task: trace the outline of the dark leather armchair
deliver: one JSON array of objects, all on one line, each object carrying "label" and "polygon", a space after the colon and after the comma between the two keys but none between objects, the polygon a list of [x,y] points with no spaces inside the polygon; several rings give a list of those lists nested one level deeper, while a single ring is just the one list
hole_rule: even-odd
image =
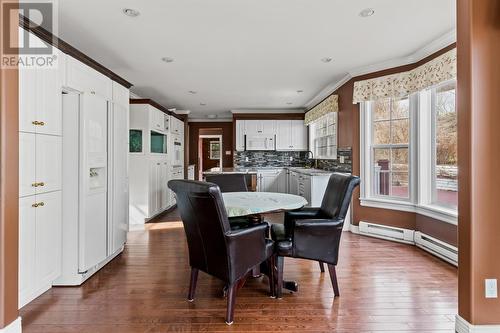
[{"label": "dark leather armchair", "polygon": [[337,173],[333,173],[329,180],[321,206],[317,208],[306,208],[299,210],[285,213],[285,225],[273,224],[272,229],[272,237],[275,241],[277,260],[277,296],[281,297],[283,274],[284,257],[290,257],[314,260],[320,262],[320,266],[323,272],[323,263],[327,263],[335,295],[340,296],[335,267],[338,260],[338,254],[343,225],[351,200],[353,191],[360,182],[359,177]]},{"label": "dark leather armchair", "polygon": [[248,190],[246,182],[246,178],[245,174],[215,174],[211,175],[206,175],[205,177],[206,181],[217,184],[223,193],[228,192],[247,192]]},{"label": "dark leather armchair", "polygon": [[[169,188],[177,195],[177,203],[186,234],[189,252],[189,257],[191,269],[191,277],[188,300],[193,302],[199,269],[224,281],[228,289],[226,323],[232,324],[234,316],[234,311],[236,292],[243,284],[249,272],[255,267],[268,260],[270,265],[274,265],[273,246],[273,241],[266,239],[268,224],[258,224],[246,229],[231,231],[226,211],[219,187],[214,184],[199,181],[177,180],[172,180],[168,182]],[[273,271],[271,272],[270,281],[271,295],[274,295]]]}]

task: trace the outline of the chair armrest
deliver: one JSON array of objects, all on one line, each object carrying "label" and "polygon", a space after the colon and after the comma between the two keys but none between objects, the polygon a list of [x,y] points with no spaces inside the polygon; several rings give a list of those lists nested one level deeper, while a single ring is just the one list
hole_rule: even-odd
[{"label": "chair armrest", "polygon": [[233,231],[226,233],[226,239],[228,250],[230,270],[230,276],[232,281],[240,278],[254,267],[267,259],[272,252],[272,241],[267,239],[266,236],[269,227],[267,223],[262,223],[252,227]]},{"label": "chair armrest", "polygon": [[293,228],[293,245],[292,252],[294,257],[316,260],[335,265],[338,259],[338,252],[343,226],[344,219],[308,219],[304,220],[295,220]]},{"label": "chair armrest", "polygon": [[285,233],[287,238],[291,238],[293,231],[293,226],[294,220],[311,219],[315,219],[319,218],[321,213],[320,208],[303,208],[299,210],[286,212],[284,217]]}]

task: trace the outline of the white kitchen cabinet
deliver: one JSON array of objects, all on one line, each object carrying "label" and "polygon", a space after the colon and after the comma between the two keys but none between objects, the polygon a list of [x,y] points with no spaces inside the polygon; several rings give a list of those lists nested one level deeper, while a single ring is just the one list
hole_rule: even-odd
[{"label": "white kitchen cabinet", "polygon": [[236,120],[235,126],[236,134],[236,151],[244,151],[245,149],[245,120]]},{"label": "white kitchen cabinet", "polygon": [[298,195],[299,191],[299,175],[297,172],[290,170],[288,173],[288,193],[295,195]]},{"label": "white kitchen cabinet", "polygon": [[284,169],[274,169],[270,170],[258,170],[257,177],[257,191],[262,192],[268,192],[283,193],[286,188],[286,175]]},{"label": "white kitchen cabinet", "polygon": [[161,163],[161,169],[160,188],[161,194],[160,207],[161,211],[162,211],[168,208],[170,203],[170,192],[168,188],[169,172],[169,167],[168,162],[164,161],[162,162]]},{"label": "white kitchen cabinet", "polygon": [[253,136],[254,135],[275,135],[276,131],[276,120],[245,120],[244,125],[245,123],[245,134]]},{"label": "white kitchen cabinet", "polygon": [[[19,131],[26,132],[56,135],[61,135],[62,131],[62,120],[61,97],[62,86],[61,75],[62,68],[57,67],[52,69],[46,68],[40,68],[24,67],[21,65],[19,69]],[[62,55],[58,50],[54,50],[56,55],[62,57]]]},{"label": "white kitchen cabinet", "polygon": [[173,116],[171,116],[170,119],[170,133],[179,135],[183,136],[184,134],[184,122]]},{"label": "white kitchen cabinet", "polygon": [[33,195],[36,193],[35,190],[37,185],[36,182],[36,168],[35,159],[36,153],[35,149],[36,145],[36,134],[20,132],[19,135],[19,196],[22,197]]},{"label": "white kitchen cabinet", "polygon": [[66,56],[66,85],[76,90],[93,95],[98,95],[107,100],[112,100],[113,91],[112,80],[76,59],[70,56]]},{"label": "white kitchen cabinet", "polygon": [[277,192],[282,193],[288,193],[288,171],[289,170],[283,169],[281,170],[280,170],[277,181],[278,185]]},{"label": "white kitchen cabinet", "polygon": [[19,205],[19,307],[22,307],[50,288],[54,279],[58,277],[61,271],[61,231],[62,225],[61,208],[61,191],[57,191],[28,197],[20,198]]},{"label": "white kitchen cabinet", "polygon": [[287,151],[307,151],[307,128],[302,120],[276,120],[276,150]]},{"label": "white kitchen cabinet", "polygon": [[19,182],[20,186],[19,191],[19,196],[21,197],[53,191],[61,190],[62,186],[62,138],[57,136],[37,134],[20,132],[19,137],[20,142],[19,151]]},{"label": "white kitchen cabinet", "polygon": [[149,211],[149,215],[153,216],[165,210],[169,205],[169,193],[167,184],[169,179],[169,166],[167,161],[155,159],[150,162],[150,169],[149,174],[150,178],[149,187],[150,185]]},{"label": "white kitchen cabinet", "polygon": [[35,163],[36,166],[35,171],[36,178],[35,182],[36,184],[35,191],[37,194],[42,193],[61,190],[62,188],[62,137],[58,136],[44,135],[36,135],[35,146],[36,144]]},{"label": "white kitchen cabinet", "polygon": [[149,106],[150,110],[150,128],[160,132],[165,132],[166,130],[165,124],[166,126],[165,118],[167,115],[162,111],[155,108],[151,106]]}]

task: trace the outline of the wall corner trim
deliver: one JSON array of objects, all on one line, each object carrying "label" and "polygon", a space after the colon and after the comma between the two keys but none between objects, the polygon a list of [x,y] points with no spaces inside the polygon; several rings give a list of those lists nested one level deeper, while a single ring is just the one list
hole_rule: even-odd
[{"label": "wall corner trim", "polygon": [[7,326],[3,328],[0,328],[0,333],[20,333],[22,332],[22,328],[21,321],[22,321],[21,317],[18,317],[18,318]]},{"label": "wall corner trim", "polygon": [[500,325],[473,325],[464,319],[459,315],[457,313],[455,323],[455,331],[458,333],[495,333],[500,332]]}]

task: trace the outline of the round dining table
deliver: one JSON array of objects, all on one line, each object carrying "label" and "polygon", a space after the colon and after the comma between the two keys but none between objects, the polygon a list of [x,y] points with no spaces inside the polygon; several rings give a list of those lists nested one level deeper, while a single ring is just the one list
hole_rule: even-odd
[{"label": "round dining table", "polygon": [[[306,199],[300,196],[291,194],[267,192],[227,192],[222,194],[228,217],[235,217],[248,216],[281,212],[303,208],[308,203]],[[298,291],[298,284],[294,281],[283,281],[283,288],[294,292]],[[253,273],[254,277],[258,277],[262,271],[266,274],[267,268],[261,265],[261,267],[254,269]],[[262,220],[259,216],[256,220]]]},{"label": "round dining table", "polygon": [[261,214],[270,213],[299,209],[303,207],[308,203],[306,199],[300,196],[296,195],[282,193],[262,192],[227,192],[222,194],[228,217],[236,217]]}]

